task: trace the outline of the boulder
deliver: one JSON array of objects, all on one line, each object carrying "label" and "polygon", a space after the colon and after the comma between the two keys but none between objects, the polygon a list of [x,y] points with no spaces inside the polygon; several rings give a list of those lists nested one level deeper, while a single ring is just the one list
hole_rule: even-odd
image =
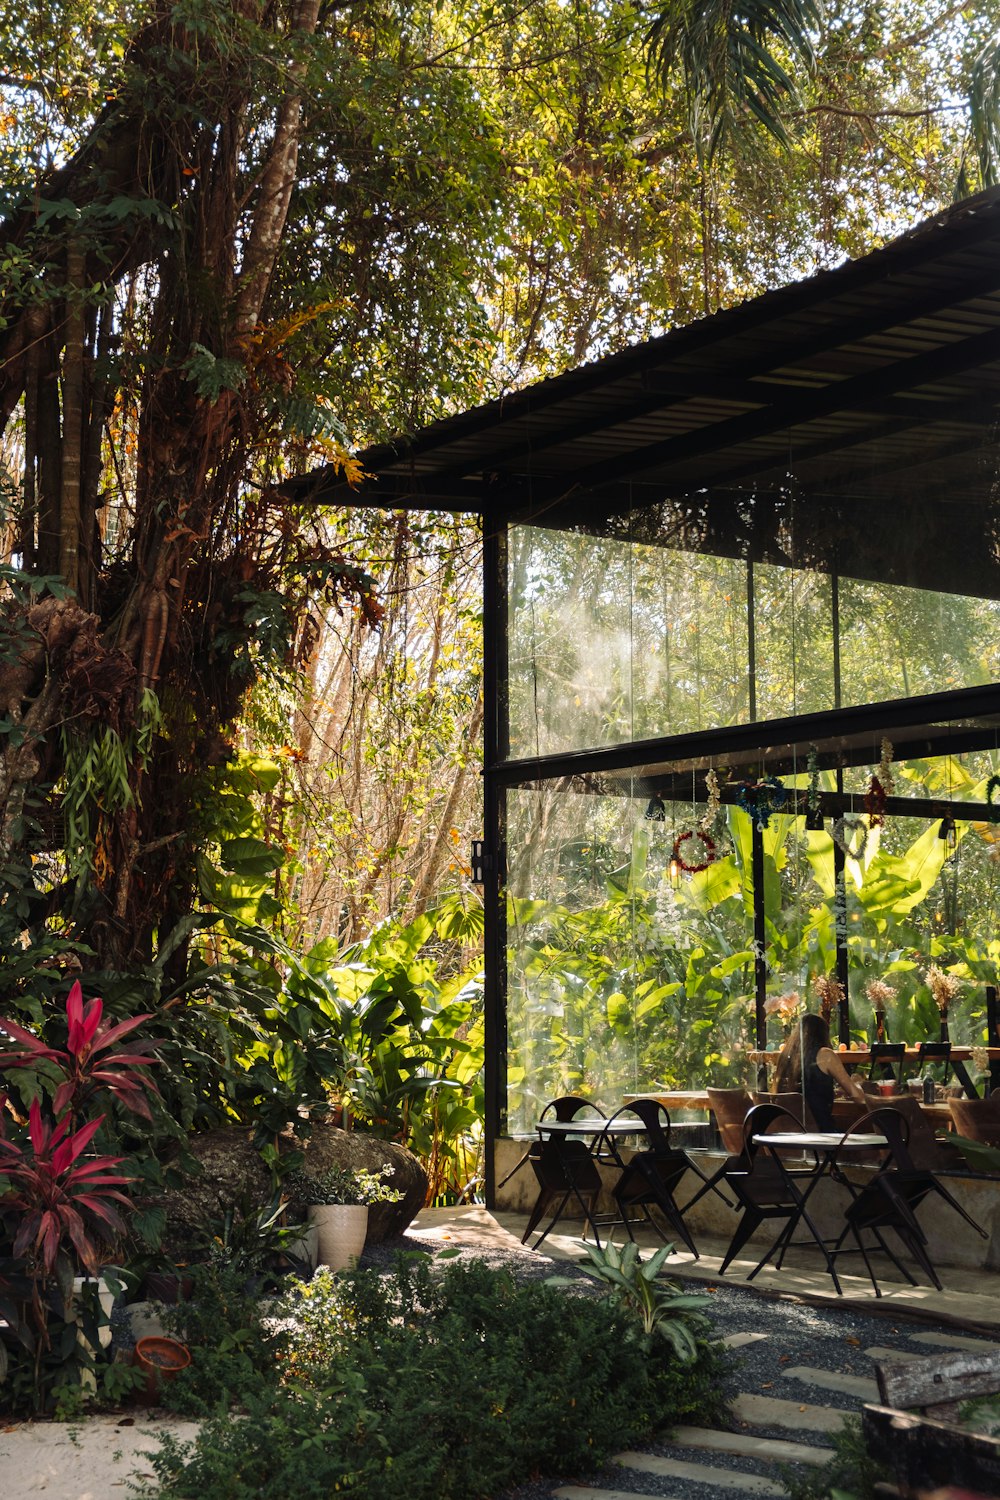
[{"label": "boulder", "polygon": [[253,1131],[231,1125],[188,1137],[186,1147],[200,1169],[196,1171],[182,1171],[183,1180],[180,1186],[168,1188],[154,1200],[167,1214],[162,1246],[168,1256],[186,1261],[191,1249],[193,1232],[204,1233],[207,1226],[221,1219],[227,1208],[243,1202],[264,1206],[272,1200],[272,1173],[253,1144]]},{"label": "boulder", "polygon": [[428,1179],[418,1159],[402,1145],[357,1131],[346,1131],[329,1122],[313,1120],[308,1140],[299,1148],[304,1150],[304,1170],[314,1174],[334,1165],[377,1173],[387,1165],[392,1168],[392,1176],[386,1180],[403,1194],[401,1201],[371,1205],[370,1209],[367,1242],[376,1243],[401,1235],[425,1203],[428,1187]]}]

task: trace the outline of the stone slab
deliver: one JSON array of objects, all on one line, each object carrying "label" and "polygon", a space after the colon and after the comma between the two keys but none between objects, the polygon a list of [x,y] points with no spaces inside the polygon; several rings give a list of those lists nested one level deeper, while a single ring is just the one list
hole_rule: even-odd
[{"label": "stone slab", "polygon": [[681,1426],[672,1431],[672,1440],[681,1448],[700,1448],[768,1462],[802,1463],[819,1467],[827,1465],[834,1456],[834,1450],[826,1447],[819,1448],[786,1440],[755,1436],[751,1434]]},{"label": "stone slab", "polygon": [[804,1366],[788,1367],[781,1372],[785,1379],[797,1379],[823,1390],[828,1390],[853,1397],[859,1400],[877,1402],[879,1398],[877,1382],[872,1378],[861,1377]]},{"label": "stone slab", "polygon": [[753,1425],[786,1427],[790,1430],[809,1432],[837,1432],[851,1413],[844,1409],[817,1406],[783,1398],[742,1392],[732,1403],[730,1408],[735,1418]]},{"label": "stone slab", "polygon": [[715,1491],[738,1490],[751,1494],[772,1497],[786,1497],[788,1492],[783,1485],[759,1475],[681,1460],[629,1451],[615,1456],[614,1461],[630,1469],[668,1479],[675,1479],[702,1484]]}]

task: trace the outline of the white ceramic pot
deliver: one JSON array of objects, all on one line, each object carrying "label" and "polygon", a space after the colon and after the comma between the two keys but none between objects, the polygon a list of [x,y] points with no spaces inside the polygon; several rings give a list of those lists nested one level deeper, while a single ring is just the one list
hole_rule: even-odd
[{"label": "white ceramic pot", "polygon": [[367,1234],[368,1205],[314,1205],[309,1207],[308,1215],[310,1224],[316,1228],[318,1245],[317,1254],[317,1266],[326,1266],[335,1271],[350,1268],[355,1265],[362,1252]]},{"label": "white ceramic pot", "polygon": [[[115,1292],[103,1276],[98,1278],[75,1277],[73,1281],[74,1311],[78,1325],[77,1332],[77,1341],[92,1358],[96,1358],[98,1352],[88,1340],[80,1323],[79,1303],[82,1296],[96,1294],[104,1320],[98,1331],[99,1348],[104,1349],[110,1345],[112,1337],[110,1318],[115,1296]],[[80,1385],[82,1391],[92,1394],[96,1392],[96,1376],[94,1370],[88,1368],[80,1370]]]}]

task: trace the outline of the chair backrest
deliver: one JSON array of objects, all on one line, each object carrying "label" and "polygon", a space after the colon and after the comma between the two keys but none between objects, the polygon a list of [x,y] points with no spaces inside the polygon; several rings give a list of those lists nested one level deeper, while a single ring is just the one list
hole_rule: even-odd
[{"label": "chair backrest", "polygon": [[898,1081],[901,1077],[902,1068],[905,1058],[905,1043],[880,1043],[876,1042],[870,1046],[870,1057],[869,1078],[874,1079],[878,1073],[886,1077],[895,1077]]},{"label": "chair backrest", "polygon": [[637,1098],[621,1108],[612,1115],[610,1119],[617,1119],[632,1113],[643,1123],[651,1147],[658,1144],[669,1145],[670,1115],[666,1108],[659,1100],[650,1098],[645,1099]]},{"label": "chair backrest", "polygon": [[743,1147],[743,1123],[754,1101],[746,1088],[722,1089],[709,1087],[706,1091],[710,1109],[714,1116],[725,1148],[730,1155],[739,1155]]},{"label": "chair backrest", "polygon": [[[860,1135],[882,1135],[888,1144],[883,1147],[873,1147],[873,1156],[880,1162],[880,1170],[887,1170],[894,1167],[902,1171],[916,1171],[908,1147],[910,1132],[909,1120],[904,1112],[894,1107],[887,1105],[868,1112],[852,1123],[844,1134],[843,1140]],[[844,1164],[857,1163],[863,1160],[855,1148],[844,1151]]]},{"label": "chair backrest", "polygon": [[603,1119],[605,1115],[603,1110],[591,1101],[579,1096],[561,1096],[548,1102],[543,1109],[539,1118],[543,1120],[551,1114],[555,1115],[556,1120],[562,1122],[569,1122],[585,1111],[588,1111]]},{"label": "chair backrest", "polygon": [[918,1067],[922,1067],[925,1062],[939,1061],[948,1063],[951,1053],[951,1042],[921,1042],[918,1047]]},{"label": "chair backrest", "polygon": [[899,1095],[885,1101],[883,1108],[900,1114],[906,1119],[908,1130],[907,1150],[915,1167],[933,1171],[951,1165],[954,1160],[954,1153],[936,1140],[933,1127],[921,1108],[918,1099],[908,1095]]},{"label": "chair backrest", "polygon": [[754,1092],[752,1097],[756,1105],[771,1103],[778,1105],[796,1118],[798,1129],[814,1130],[817,1128],[811,1113],[806,1106],[802,1092],[765,1093]]},{"label": "chair backrest", "polygon": [[986,1145],[1000,1146],[1000,1099],[991,1097],[986,1099],[950,1099],[948,1103],[955,1130],[959,1135]]},{"label": "chair backrest", "polygon": [[768,1134],[790,1132],[800,1132],[804,1129],[800,1115],[796,1114],[777,1101],[755,1104],[746,1115],[743,1127],[744,1153],[751,1162],[761,1148],[754,1142],[754,1137]]},{"label": "chair backrest", "polygon": [[[674,1150],[669,1142],[670,1116],[664,1105],[655,1099],[636,1099],[615,1111],[607,1121],[609,1126],[622,1120],[635,1120],[635,1136],[645,1138],[634,1154],[651,1153],[658,1157],[680,1157],[683,1153]],[[598,1160],[624,1167],[626,1162],[621,1153],[621,1137],[604,1132],[595,1143],[594,1156]]]}]

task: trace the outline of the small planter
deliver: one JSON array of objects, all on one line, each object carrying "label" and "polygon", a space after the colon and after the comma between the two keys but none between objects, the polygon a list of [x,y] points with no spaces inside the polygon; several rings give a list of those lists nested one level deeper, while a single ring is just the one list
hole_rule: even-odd
[{"label": "small planter", "polygon": [[148,1336],[138,1340],[135,1349],[135,1362],[146,1377],[146,1400],[155,1401],[163,1385],[176,1377],[178,1372],[191,1364],[190,1350],[178,1341],[166,1336]]},{"label": "small planter", "polygon": [[368,1205],[327,1204],[310,1206],[308,1211],[309,1223],[317,1230],[317,1266],[325,1266],[334,1271],[352,1268],[357,1263],[365,1244],[368,1222]]}]

